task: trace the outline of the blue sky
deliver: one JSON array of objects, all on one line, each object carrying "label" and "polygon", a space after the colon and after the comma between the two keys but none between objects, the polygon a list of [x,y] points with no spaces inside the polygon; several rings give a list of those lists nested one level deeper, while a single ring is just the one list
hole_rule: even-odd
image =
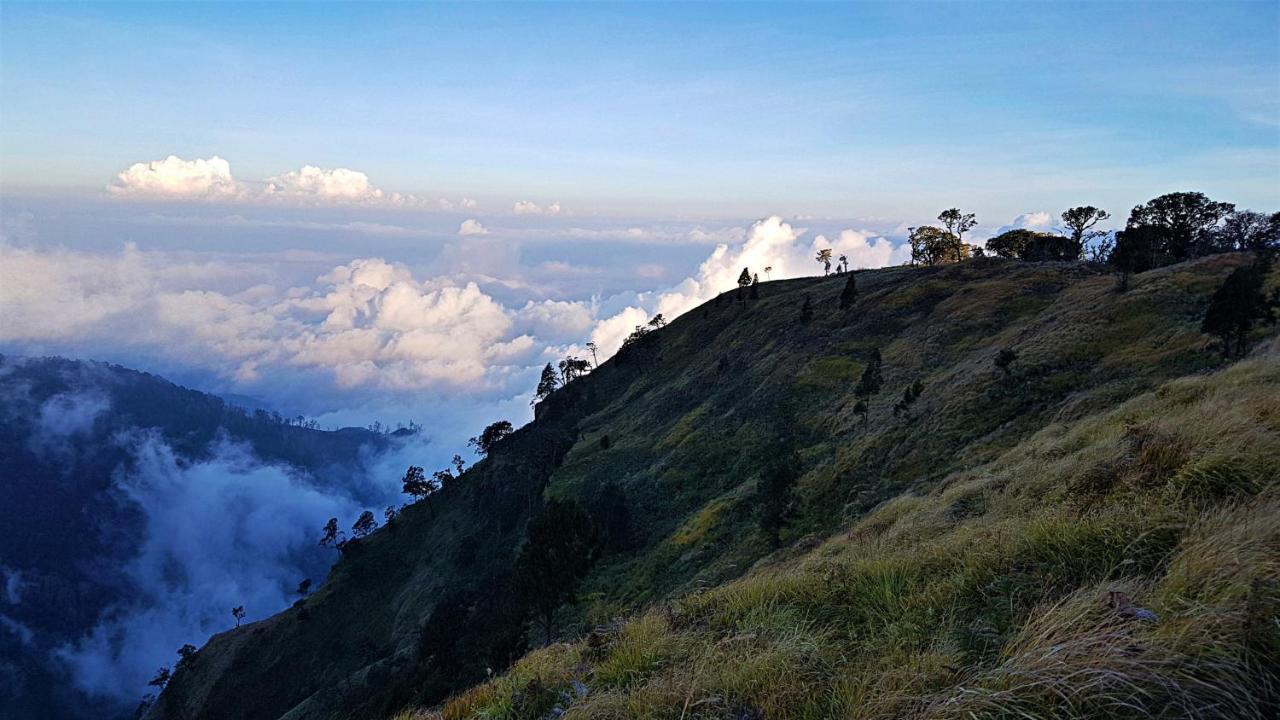
[{"label": "blue sky", "polygon": [[1010,225],[1050,229],[1063,208],[1088,203],[1110,210],[1115,228],[1133,206],[1164,192],[1194,190],[1262,212],[1280,209],[1280,16],[1277,3],[513,4],[30,4],[0,3],[0,352],[100,358],[161,373],[197,388],[256,396],[289,415],[305,413],[336,423],[416,419],[439,433],[442,458],[494,417],[528,418],[528,397],[542,365],[597,345],[607,354],[634,327],[660,312],[671,318],[733,285],[744,265],[773,279],[818,273],[814,252],[831,247],[858,268],[901,263],[905,230],[955,205],[977,214],[980,225],[966,240],[976,243]]},{"label": "blue sky", "polygon": [[0,165],[6,190],[96,191],[129,164],[167,157],[226,157],[237,177],[264,178],[306,165],[358,168],[382,187],[408,193],[502,199],[554,198],[585,213],[673,216],[759,216],[772,212],[843,216],[932,216],[939,205],[961,204],[1001,215],[1080,202],[1127,207],[1160,192],[1193,187],[1249,206],[1275,205],[1280,192],[1280,24],[1276,3],[993,3],[512,5],[6,4],[2,8]]}]

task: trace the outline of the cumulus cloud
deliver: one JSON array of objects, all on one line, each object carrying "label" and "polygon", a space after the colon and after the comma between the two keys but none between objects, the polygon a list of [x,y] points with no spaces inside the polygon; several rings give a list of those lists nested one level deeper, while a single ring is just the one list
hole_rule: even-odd
[{"label": "cumulus cloud", "polygon": [[461,223],[457,235],[464,236],[487,235],[489,231],[477,219],[467,219]]},{"label": "cumulus cloud", "polygon": [[561,215],[562,209],[558,201],[544,207],[534,202],[526,200],[516,202],[513,206],[513,212],[517,214],[540,215]]},{"label": "cumulus cloud", "polygon": [[1008,224],[997,229],[996,235],[1015,229],[1028,229],[1042,232],[1050,230],[1053,225],[1053,217],[1050,213],[1042,211],[1022,213],[1016,217]]},{"label": "cumulus cloud", "polygon": [[245,198],[248,194],[246,187],[232,176],[228,161],[216,155],[206,159],[185,160],[172,155],[162,160],[136,163],[118,174],[106,189],[113,196],[161,199],[211,200],[232,200]]}]

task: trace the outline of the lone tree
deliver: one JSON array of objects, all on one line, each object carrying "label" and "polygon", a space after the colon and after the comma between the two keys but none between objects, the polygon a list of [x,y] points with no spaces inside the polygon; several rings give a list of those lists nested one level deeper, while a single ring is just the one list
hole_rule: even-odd
[{"label": "lone tree", "polygon": [[841,273],[848,272],[849,270],[848,261],[847,256],[843,254],[838,257],[837,271]]},{"label": "lone tree", "polygon": [[166,686],[171,678],[171,673],[170,668],[166,666],[162,666],[157,671],[153,677],[148,683],[149,686],[153,686],[162,689]]},{"label": "lone tree", "polygon": [[187,643],[180,647],[177,651],[179,658],[178,667],[190,666],[194,662],[198,649],[193,644]]},{"label": "lone tree", "polygon": [[812,320],[813,314],[812,307],[809,295],[804,295],[800,313],[800,323],[803,325],[807,325]]},{"label": "lone tree", "polygon": [[909,227],[909,242],[911,249],[911,265],[932,265],[959,261],[966,256],[969,246],[961,242],[957,236],[945,230],[932,226]]},{"label": "lone tree", "polygon": [[237,606],[231,609],[231,613],[235,619],[237,628],[239,627],[246,614],[243,606]]},{"label": "lone tree", "polygon": [[995,366],[1003,372],[1006,377],[1011,374],[1010,366],[1017,358],[1017,353],[1010,349],[1005,348],[998,351],[995,357],[994,362]]},{"label": "lone tree", "polygon": [[910,419],[910,409],[922,393],[923,384],[918,380],[905,388],[902,397],[894,406],[893,411],[895,417],[905,417]]},{"label": "lone tree", "polygon": [[341,549],[344,541],[344,534],[339,528],[337,517],[332,517],[326,523],[322,531],[322,536],[319,542],[320,547]]},{"label": "lone tree", "polygon": [[1202,331],[1219,337],[1221,353],[1226,358],[1243,356],[1247,348],[1248,339],[1256,321],[1262,321],[1269,324],[1275,321],[1274,310],[1280,303],[1275,294],[1270,299],[1264,295],[1263,286],[1270,262],[1265,259],[1246,266],[1235,269],[1214,293],[1202,323]]},{"label": "lone tree", "polygon": [[963,240],[963,234],[976,226],[976,215],[972,213],[963,213],[957,208],[951,208],[940,213],[938,219],[946,229],[955,239],[951,249],[954,254],[953,262],[959,262],[964,259]]},{"label": "lone tree", "polygon": [[353,523],[352,530],[353,537],[360,538],[366,537],[374,532],[377,528],[378,524],[372,511],[365,510],[358,516],[357,520]]},{"label": "lone tree", "polygon": [[1091,206],[1080,206],[1068,209],[1061,214],[1062,223],[1070,232],[1069,237],[1075,252],[1075,260],[1083,255],[1086,246],[1090,240],[1106,235],[1105,231],[1092,229],[1099,223],[1112,217],[1107,211]]},{"label": "lone tree", "polygon": [[815,260],[824,265],[824,277],[830,273],[832,254],[832,250],[829,248],[819,249]]},{"label": "lone tree", "polygon": [[800,460],[794,449],[779,440],[768,444],[759,461],[760,471],[755,498],[759,526],[774,548],[781,544],[780,533],[791,517],[792,492],[799,474]]},{"label": "lone tree", "polygon": [[858,294],[858,290],[856,280],[856,274],[850,273],[840,296],[839,305],[840,309],[846,309],[854,303]]},{"label": "lone tree", "polygon": [[585,347],[592,353],[593,359],[593,367],[599,367],[598,354],[598,345],[594,342],[586,342]]},{"label": "lone tree", "polygon": [[513,432],[513,426],[509,421],[501,420],[488,425],[478,436],[469,439],[468,446],[473,447],[476,453],[482,456],[487,456],[493,446]]},{"label": "lone tree", "polygon": [[537,622],[542,626],[546,642],[550,643],[555,634],[555,613],[561,606],[575,599],[578,585],[591,566],[597,546],[597,532],[589,516],[576,502],[551,499],[539,514],[533,517],[528,524],[526,540],[515,562],[515,581],[520,596],[526,598]]},{"label": "lone tree", "polygon": [[531,404],[535,404],[549,396],[556,390],[559,385],[559,381],[555,370],[551,364],[547,363],[542,371],[540,379],[535,392],[535,396]]}]

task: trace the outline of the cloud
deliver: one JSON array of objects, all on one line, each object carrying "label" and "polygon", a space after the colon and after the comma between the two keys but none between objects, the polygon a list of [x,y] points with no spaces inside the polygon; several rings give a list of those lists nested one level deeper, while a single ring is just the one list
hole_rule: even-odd
[{"label": "cloud", "polygon": [[997,229],[995,236],[1014,229],[1027,229],[1039,231],[1046,231],[1052,228],[1054,219],[1049,212],[1037,211],[1020,214],[1008,224]]},{"label": "cloud", "polygon": [[457,235],[464,236],[487,235],[489,231],[476,219],[467,219],[461,223]]},{"label": "cloud", "polygon": [[246,187],[232,176],[228,162],[216,155],[206,159],[185,160],[171,154],[167,159],[135,164],[120,173],[107,187],[107,192],[113,196],[161,199],[211,200],[236,200],[245,198],[248,194]]},{"label": "cloud", "polygon": [[282,198],[323,203],[370,204],[411,205],[419,203],[413,196],[396,193],[386,193],[381,189],[374,187],[365,173],[345,168],[325,169],[308,165],[300,169],[269,179],[263,193],[264,197],[270,199]]},{"label": "cloud", "polygon": [[562,213],[562,208],[558,202],[554,202],[547,206],[543,207],[532,201],[522,200],[515,203],[512,210],[516,214],[541,215],[558,215]]}]

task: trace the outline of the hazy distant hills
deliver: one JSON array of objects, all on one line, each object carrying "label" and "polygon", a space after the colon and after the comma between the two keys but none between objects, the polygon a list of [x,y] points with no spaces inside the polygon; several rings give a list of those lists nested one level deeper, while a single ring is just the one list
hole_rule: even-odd
[{"label": "hazy distant hills", "polygon": [[[157,616],[149,603],[167,595],[171,601],[216,590],[184,586],[194,578],[191,565],[200,553],[181,546],[183,532],[203,533],[211,544],[221,542],[218,527],[236,527],[236,517],[219,517],[235,507],[234,496],[247,503],[283,472],[319,493],[359,495],[349,484],[368,458],[387,445],[386,437],[358,428],[329,432],[290,425],[269,413],[244,410],[214,396],[183,388],[155,376],[112,365],[55,358],[0,357],[0,527],[5,527],[0,559],[0,717],[104,717],[121,706],[132,712],[137,675],[155,670],[129,666],[148,656],[144,645],[182,627],[199,628],[198,616]],[[206,513],[187,512],[185,531],[179,533],[164,515],[185,513],[184,500],[206,509]],[[323,569],[321,549],[298,551],[296,566]],[[106,693],[99,703],[79,697],[71,688],[85,684]],[[219,587],[236,582],[236,570],[226,567],[214,571]],[[224,470],[202,488],[191,488],[210,467]],[[245,487],[220,486],[228,476],[245,478]],[[98,641],[77,647],[78,642],[97,631]],[[55,659],[60,647],[71,654],[64,661]],[[145,589],[150,580],[171,590]],[[161,553],[140,559],[147,549]]]},{"label": "hazy distant hills", "polygon": [[289,611],[216,636],[180,669],[148,716],[156,718],[464,718],[717,718],[1158,716],[1193,707],[1217,707],[1222,717],[1264,717],[1275,702],[1280,529],[1275,483],[1280,460],[1280,373],[1275,326],[1258,323],[1249,334],[1250,356],[1228,363],[1200,327],[1212,298],[1232,271],[1254,262],[1250,254],[1228,253],[1122,277],[1099,265],[983,259],[926,268],[896,268],[767,283],[726,293],[636,340],[603,366],[555,391],[537,407],[537,420],[496,444],[489,457],[367,538],[347,546],[323,585]]}]

